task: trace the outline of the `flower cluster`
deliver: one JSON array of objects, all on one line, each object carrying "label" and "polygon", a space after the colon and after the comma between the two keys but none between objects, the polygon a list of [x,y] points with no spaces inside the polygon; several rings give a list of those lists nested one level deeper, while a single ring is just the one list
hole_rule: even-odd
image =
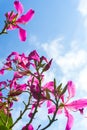
[{"label": "flower cluster", "polygon": [[21,41],[25,41],[26,39],[27,33],[26,35],[26,30],[22,29],[19,25],[20,24],[25,24],[29,22],[27,21],[30,21],[34,14],[34,10],[31,9],[27,11],[29,12],[25,13],[27,14],[21,15],[22,14],[24,9],[23,10],[23,5],[20,3],[22,2],[16,1],[14,2],[14,6],[17,11],[17,13],[16,13],[12,11],[5,14],[6,17],[5,26],[1,33],[6,33],[6,30],[13,30],[17,28],[18,30],[19,28],[19,37]]},{"label": "flower cluster", "polygon": [[[42,107],[42,104],[45,103],[47,104],[48,114],[48,115],[53,114],[53,116],[50,120],[49,124],[45,127],[41,130],[48,128],[50,124],[54,122],[57,114],[61,114],[63,109],[64,109],[65,115],[67,117],[67,121],[66,130],[70,130],[72,128],[74,119],[72,115],[70,114],[70,110],[73,111],[80,111],[81,115],[83,112],[83,110],[86,106],[87,108],[87,99],[81,99],[70,102],[69,101],[71,98],[75,96],[75,86],[73,82],[72,81],[68,81],[67,85],[63,88],[61,83],[58,87],[56,84],[56,80],[50,81],[44,84],[43,82],[45,77],[45,71],[46,71],[50,68],[52,61],[52,59],[49,61],[43,56],[40,57],[36,50],[34,50],[27,56],[23,53],[24,54],[20,54],[16,52],[12,52],[6,59],[6,61],[3,66],[0,70],[0,74],[3,75],[5,74],[5,71],[12,71],[13,76],[11,80],[1,81],[0,82],[0,111],[2,112],[9,117],[11,117],[11,110],[15,101],[17,102],[20,95],[21,94],[25,92],[27,92],[29,95],[29,99],[27,104],[25,104],[25,108],[24,110],[18,118],[17,121],[18,122],[19,120],[23,115],[26,110],[30,107],[29,115],[28,115],[30,119],[28,123],[21,129],[23,130],[27,130],[25,129],[31,130],[35,129],[34,128],[31,123],[37,113],[38,107]],[[66,90],[68,90],[68,94],[67,101],[64,100]],[[23,78],[27,77],[27,81],[25,83],[21,83],[20,80],[25,79]],[[14,124],[8,127],[11,128],[17,123],[15,121]],[[3,91],[5,90],[6,92]]]},{"label": "flower cluster", "polygon": [[[46,92],[46,87],[49,86],[53,85],[53,82],[50,82],[43,86],[42,87],[42,82],[44,78],[44,74],[43,73],[49,69],[52,61],[52,58],[49,62],[44,56],[40,57],[38,53],[34,50],[27,56],[23,53],[24,54],[20,54],[16,52],[12,52],[6,59],[6,61],[3,66],[0,70],[0,74],[3,75],[4,75],[6,70],[12,72],[13,76],[11,80],[1,81],[0,84],[0,101],[1,105],[0,110],[4,110],[5,114],[7,114],[9,110],[10,115],[11,117],[10,109],[12,108],[13,104],[14,101],[18,101],[18,96],[24,92],[26,92],[25,91],[29,93],[30,98],[32,98],[32,102],[29,102],[29,105],[32,104],[31,113],[30,111],[29,116],[31,115],[35,116],[33,114],[33,112],[37,104],[39,105],[43,103],[43,101],[48,100]],[[22,84],[18,81],[21,79],[21,81],[24,77],[28,77],[27,82]],[[7,91],[4,95],[4,90],[8,90]]]},{"label": "flower cluster", "polygon": [[[12,130],[12,129],[23,117],[26,111],[28,111],[28,116],[29,120],[28,121],[22,129],[23,130],[34,130],[33,120],[34,120],[37,113],[44,103],[45,103],[47,111],[48,111],[48,124],[46,124],[43,128],[40,123],[39,127],[38,125],[36,130],[45,130],[49,127],[57,120],[56,115],[59,115],[63,113],[64,110],[64,113],[67,118],[67,122],[65,130],[71,130],[73,125],[74,119],[74,118],[70,112],[71,111],[75,112],[79,111],[81,115],[82,114],[84,113],[84,108],[86,108],[87,106],[87,100],[86,98],[75,100],[70,102],[70,98],[71,100],[75,95],[76,89],[74,84],[72,81],[68,81],[66,85],[62,87],[62,83],[58,85],[57,86],[56,79],[45,83],[44,81],[45,77],[45,72],[49,70],[52,63],[52,58],[49,62],[46,57],[42,56],[39,55],[36,50],[35,50],[31,52],[26,56],[24,53],[20,54],[17,52],[13,52],[7,57],[5,62],[3,64],[2,68],[0,68],[0,77],[3,77],[6,73],[4,72],[10,73],[10,79],[0,80],[0,130]],[[6,33],[7,30],[10,30],[19,29],[19,37],[21,41],[25,41],[26,39],[26,31],[19,26],[19,24],[24,24],[28,22],[32,18],[34,14],[34,10],[30,9],[26,14],[22,15],[24,8],[23,10],[23,5],[18,1],[14,1],[14,6],[17,11],[17,13],[11,11],[5,14],[6,18],[5,25],[1,33],[0,34]],[[27,93],[28,98],[26,103],[23,99],[24,108],[25,109],[21,110],[19,115],[15,121],[13,122],[12,112],[14,104],[15,103],[19,102],[20,96],[21,95],[25,93]],[[66,95],[66,91],[68,95],[67,97]]]}]

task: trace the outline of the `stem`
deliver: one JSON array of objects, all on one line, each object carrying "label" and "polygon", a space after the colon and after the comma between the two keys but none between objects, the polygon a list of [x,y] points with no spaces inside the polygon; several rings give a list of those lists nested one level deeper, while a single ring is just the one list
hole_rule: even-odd
[{"label": "stem", "polygon": [[55,111],[53,116],[52,119],[51,118],[48,124],[46,124],[48,125],[43,128],[40,130],[45,130],[50,126],[51,126],[53,122],[57,120],[58,119],[55,119],[57,112],[59,107],[58,106],[59,100],[58,98],[56,105],[56,111]]},{"label": "stem", "polygon": [[[41,80],[43,79],[40,78],[39,69],[36,62],[34,60],[35,66],[36,64],[36,69],[38,76],[38,78],[33,74],[33,76],[37,78],[39,82],[39,86],[40,92],[38,95],[37,103],[35,107],[35,109],[30,120],[26,125],[27,126],[32,122],[37,112],[38,107],[41,99]],[[32,75],[32,73],[30,73],[31,75]]]},{"label": "stem", "polygon": [[38,101],[34,111],[32,117],[29,122],[29,123],[26,124],[28,125],[33,121],[34,117],[37,112],[37,110],[39,103],[40,99],[38,99]]},{"label": "stem", "polygon": [[27,111],[30,104],[31,96],[31,95],[30,93],[29,99],[27,105],[26,105],[24,110],[20,113],[20,115],[16,120],[10,127],[10,129],[15,126],[15,125],[22,117],[26,111],[26,109]]},{"label": "stem", "polygon": [[8,25],[5,21],[5,26],[4,27],[0,33],[0,35],[5,34],[7,34],[7,32],[5,32]]}]

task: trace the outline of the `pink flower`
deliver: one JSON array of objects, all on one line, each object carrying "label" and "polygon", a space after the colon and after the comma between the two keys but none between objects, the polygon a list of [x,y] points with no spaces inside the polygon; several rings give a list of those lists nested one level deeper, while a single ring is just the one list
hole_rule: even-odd
[{"label": "pink flower", "polygon": [[2,69],[4,68],[0,69],[0,75],[3,75],[4,73],[4,69]]},{"label": "pink flower", "polygon": [[2,102],[2,97],[3,95],[1,91],[0,92],[0,102]]},{"label": "pink flower", "polygon": [[19,54],[16,52],[12,52],[7,58],[6,60],[9,62],[17,63],[18,61],[18,68],[21,68],[25,70],[26,68],[27,70],[30,65],[30,60],[29,62],[28,57],[26,57],[24,53],[20,54]]},{"label": "pink flower", "polygon": [[11,70],[12,68],[11,62],[9,61],[7,61],[4,65],[2,69],[0,69],[0,74],[3,75],[5,70]]},{"label": "pink flower", "polygon": [[28,57],[28,60],[34,60],[39,62],[40,60],[39,54],[38,54],[36,50],[35,50],[31,52]]},{"label": "pink flower", "polygon": [[21,129],[24,130],[34,130],[33,126],[30,124],[25,126]]},{"label": "pink flower", "polygon": [[46,65],[43,69],[43,72],[48,70],[50,67],[52,62],[52,58]]},{"label": "pink flower", "polygon": [[0,84],[0,89],[2,86],[6,87],[7,85],[6,81],[1,81]]},{"label": "pink flower", "polygon": [[[64,94],[61,98],[62,102],[61,102],[58,110],[58,114],[61,114],[63,109],[64,109],[65,115],[67,118],[67,122],[65,130],[71,130],[71,129],[73,125],[74,119],[72,115],[71,116],[70,111],[75,111],[73,112],[78,111],[82,114],[83,114],[83,110],[86,106],[87,108],[87,99],[81,99],[70,102],[69,102],[71,98],[75,96],[75,86],[73,82],[71,81],[70,80],[67,84],[67,88],[69,96],[68,96],[66,101],[64,100],[64,96],[65,96]],[[48,108],[48,113],[54,113],[55,111],[55,105],[54,105],[49,101],[47,105],[49,106],[47,106]]]},{"label": "pink flower", "polygon": [[27,13],[19,17],[19,14],[20,16],[23,12],[23,5],[20,3],[22,2],[16,1],[14,2],[14,6],[17,11],[17,13],[11,12],[6,13],[5,16],[6,16],[7,28],[5,29],[12,30],[18,28],[19,30],[19,37],[21,41],[25,41],[26,39],[26,34],[27,36],[26,32],[27,31],[23,29],[18,25],[20,24],[24,24],[28,22],[32,17],[34,14],[34,10],[30,9],[30,11],[29,9]]},{"label": "pink flower", "polygon": [[52,92],[54,92],[54,82],[53,81],[49,81],[51,82],[47,82],[44,86],[43,89],[46,90],[47,89],[51,91]]}]

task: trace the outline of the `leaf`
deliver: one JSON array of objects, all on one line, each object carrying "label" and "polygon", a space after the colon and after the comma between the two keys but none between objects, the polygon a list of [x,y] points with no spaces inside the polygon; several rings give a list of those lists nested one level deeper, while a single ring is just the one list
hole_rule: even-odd
[{"label": "leaf", "polygon": [[62,95],[66,92],[67,88],[67,84],[62,91],[60,95]]},{"label": "leaf", "polygon": [[62,88],[62,84],[61,82],[57,88],[58,95],[59,94],[61,94]]},{"label": "leaf", "polygon": [[52,62],[52,58],[45,66],[43,69],[43,72],[47,71],[50,67]]},{"label": "leaf", "polygon": [[56,79],[54,77],[54,88],[56,91]]},{"label": "leaf", "polygon": [[[11,115],[9,115],[9,117],[7,117],[7,115],[4,112],[3,110],[0,110],[0,126],[2,126],[6,124],[7,128],[9,128],[13,124],[13,121]],[[8,118],[8,121],[7,121],[7,118]],[[7,125],[6,122],[7,122]],[[2,129],[5,130],[5,129]],[[0,127],[1,128],[1,127]],[[0,130],[1,130],[1,129]],[[7,129],[6,130],[7,130]]]},{"label": "leaf", "polygon": [[49,99],[50,99],[50,95],[48,89],[46,89],[46,98]]},{"label": "leaf", "polygon": [[0,126],[0,130],[10,130],[8,128],[2,125]]}]

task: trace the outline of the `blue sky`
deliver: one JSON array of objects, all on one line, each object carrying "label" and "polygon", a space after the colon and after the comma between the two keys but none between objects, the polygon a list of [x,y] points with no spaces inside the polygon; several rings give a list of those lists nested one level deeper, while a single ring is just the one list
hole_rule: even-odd
[{"label": "blue sky", "polygon": [[[53,58],[53,60],[52,69],[47,73],[46,78],[47,76],[46,81],[52,79],[56,76],[58,83],[61,82],[65,83],[69,80],[73,80],[76,84],[77,94],[76,98],[78,98],[87,97],[87,44],[87,0],[39,0],[35,1],[27,0],[21,0],[24,6],[24,13],[30,8],[34,9],[35,11],[35,15],[31,21],[22,28],[26,29],[28,34],[26,42],[21,42],[18,37],[18,30],[13,31],[9,31],[7,35],[4,35],[0,36],[0,67],[3,60],[4,59],[13,51],[17,51],[17,52],[21,53],[25,52],[27,54],[31,51],[35,49],[37,50],[40,55],[44,55],[48,57],[49,59]],[[14,0],[2,0],[4,1],[0,1],[0,31],[3,27],[5,18],[4,14],[9,11],[12,10],[16,11],[14,8],[13,4]],[[86,130],[87,128],[87,118],[85,118],[78,113],[73,114],[75,118],[75,122],[73,127],[72,130],[78,130],[76,129],[82,130],[82,129]],[[66,119],[62,116],[60,116],[58,122],[48,129],[49,130],[55,129],[56,130],[64,130],[65,126]],[[45,108],[43,107],[44,108],[40,110],[40,120],[45,123]],[[26,123],[26,119],[19,122],[21,124],[16,126],[15,130],[20,130],[20,125],[21,127],[25,121]],[[1,82],[2,78],[0,75],[0,80]],[[20,110],[20,106],[16,109]],[[37,120],[36,123],[38,123]]]}]

